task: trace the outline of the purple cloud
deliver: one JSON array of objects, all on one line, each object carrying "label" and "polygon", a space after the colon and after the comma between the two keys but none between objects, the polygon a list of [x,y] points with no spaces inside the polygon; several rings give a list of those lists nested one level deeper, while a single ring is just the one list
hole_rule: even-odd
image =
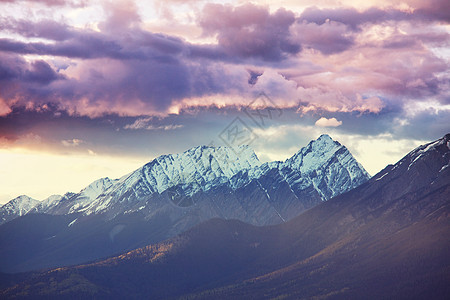
[{"label": "purple cloud", "polygon": [[42,20],[37,22],[33,22],[26,20],[17,20],[10,18],[5,18],[0,21],[0,26],[3,30],[19,34],[25,37],[30,38],[43,38],[51,40],[59,41],[63,41],[68,39],[74,36],[75,32],[68,26],[64,24],[59,23],[53,20]]},{"label": "purple cloud", "polygon": [[53,70],[51,66],[46,62],[42,60],[39,60],[32,63],[30,70],[26,70],[24,74],[23,79],[26,81],[36,82],[42,84],[48,84],[53,81],[66,78],[63,75],[59,74]]},{"label": "purple cloud", "polygon": [[416,8],[414,13],[422,18],[422,19],[430,21],[439,21],[443,22],[448,23],[450,22],[450,2],[446,0],[430,0],[426,1],[414,0],[410,0],[411,4]]},{"label": "purple cloud", "polygon": [[409,18],[411,14],[401,11],[393,9],[385,10],[373,7],[361,12],[353,8],[320,9],[316,7],[309,7],[303,11],[298,20],[321,25],[327,22],[327,20],[338,22],[347,25],[354,30],[359,30],[359,25],[366,23],[380,23],[389,20],[395,20],[400,21]]},{"label": "purple cloud", "polygon": [[58,73],[46,62],[42,60],[37,60],[31,63],[27,62],[19,56],[2,54],[0,52],[0,100],[8,102],[15,103],[18,101],[22,104],[39,99],[44,94],[48,94],[47,87],[57,81],[65,81],[65,76]]},{"label": "purple cloud", "polygon": [[435,47],[444,47],[449,44],[450,38],[450,34],[445,32],[428,32],[426,33],[413,33],[408,35],[402,34],[394,34],[389,38],[384,40],[382,46],[386,48],[395,49],[410,48],[408,49],[416,48],[420,48],[424,49],[424,44],[429,45]]},{"label": "purple cloud", "polygon": [[[240,95],[244,97],[257,89],[281,90],[280,102],[287,106],[300,99],[309,103],[313,107],[323,107],[353,109],[357,93],[368,99],[377,99],[378,95],[404,95],[416,99],[428,96],[440,97],[447,86],[445,77],[439,75],[443,70],[443,61],[430,54],[422,44],[443,45],[438,41],[449,34],[394,34],[378,42],[365,41],[361,34],[364,22],[381,22],[385,20],[407,20],[411,13],[374,8],[361,12],[351,9],[337,9],[323,10],[312,8],[305,10],[297,21],[293,13],[282,8],[272,13],[267,8],[251,4],[235,7],[228,5],[208,4],[198,16],[198,23],[206,36],[217,36],[218,44],[194,44],[177,37],[149,32],[143,29],[135,6],[119,3],[108,8],[108,19],[99,25],[101,32],[76,28],[50,20],[34,22],[7,18],[0,20],[0,25],[7,30],[32,40],[25,43],[22,39],[0,38],[0,51],[6,58],[0,62],[0,98],[7,104],[30,101],[39,104],[54,102],[74,113],[96,116],[106,113],[120,112],[124,115],[135,115],[153,112],[167,112],[172,105],[189,106],[211,105],[215,101]],[[62,62],[22,59],[24,54],[53,56]],[[357,51],[362,51],[368,57],[383,57],[384,60],[358,59]],[[47,39],[47,42],[34,42],[33,38]],[[424,64],[415,64],[419,55]],[[306,49],[318,50],[301,52],[301,45]],[[225,100],[233,104],[240,100]],[[372,111],[379,111],[380,104]],[[365,107],[364,103],[355,107]]]},{"label": "purple cloud", "polygon": [[123,49],[121,45],[114,41],[106,39],[104,36],[95,34],[87,34],[71,40],[58,43],[51,44],[36,42],[21,42],[4,38],[0,40],[0,51],[24,54],[31,54],[44,55],[59,56],[73,58],[94,58],[107,57],[119,59],[136,58],[142,57],[142,53],[137,53],[134,51],[127,51]]},{"label": "purple cloud", "polygon": [[156,59],[169,60],[173,57],[184,55],[194,58],[204,58],[214,60],[233,60],[220,48],[213,45],[204,45],[200,46],[188,43],[176,37],[144,31],[140,29],[129,30],[125,36],[87,30],[74,29],[64,24],[59,24],[50,20],[46,20],[35,23],[27,21],[20,21],[16,22],[3,20],[0,24],[8,30],[26,37],[32,37],[50,39],[54,43],[30,42],[24,42],[6,38],[0,38],[0,51],[16,53],[58,56],[72,58],[92,59],[99,58],[109,58],[122,60],[131,59],[143,60]]},{"label": "purple cloud", "polygon": [[299,22],[315,23],[319,25],[325,24],[328,21],[335,21],[349,26],[352,30],[357,31],[361,30],[360,26],[368,23],[377,24],[388,21],[419,21],[428,22],[439,21],[450,22],[450,5],[448,1],[444,0],[434,0],[423,2],[415,3],[418,7],[411,12],[404,11],[392,8],[384,9],[373,7],[361,12],[353,8],[344,8],[322,9],[315,7],[310,7],[304,10],[298,19]]},{"label": "purple cloud", "polygon": [[305,48],[312,48],[318,50],[322,53],[327,55],[344,51],[348,49],[354,45],[354,38],[353,34],[349,33],[348,27],[344,24],[332,21],[328,21],[320,25],[315,23],[303,22],[295,25],[294,30],[297,34],[297,38]]},{"label": "purple cloud", "polygon": [[227,54],[244,58],[257,57],[267,61],[278,61],[300,52],[301,48],[300,44],[292,39],[289,28],[295,21],[294,13],[281,8],[272,14],[265,8],[251,4],[247,4],[237,7],[233,7],[229,5],[211,4],[207,4],[199,18],[199,23],[203,30],[205,35],[211,35],[218,34],[218,42]]},{"label": "purple cloud", "polygon": [[33,2],[42,4],[46,6],[52,7],[53,6],[62,6],[79,7],[83,7],[87,4],[88,0],[2,0],[2,2],[12,3],[29,2]]}]

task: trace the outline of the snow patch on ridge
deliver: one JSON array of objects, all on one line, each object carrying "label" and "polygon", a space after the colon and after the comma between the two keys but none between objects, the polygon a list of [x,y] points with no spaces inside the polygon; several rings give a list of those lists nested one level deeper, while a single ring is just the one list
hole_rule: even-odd
[{"label": "snow patch on ridge", "polygon": [[8,214],[16,214],[17,216],[21,216],[26,214],[38,204],[41,202],[25,195],[22,195],[18,197],[13,199],[1,207],[1,211]]}]

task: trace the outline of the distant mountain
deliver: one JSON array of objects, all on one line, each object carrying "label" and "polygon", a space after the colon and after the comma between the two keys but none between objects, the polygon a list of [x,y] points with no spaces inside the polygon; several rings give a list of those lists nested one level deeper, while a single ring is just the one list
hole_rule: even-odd
[{"label": "distant mountain", "polygon": [[[333,140],[327,135],[323,135],[283,162],[261,163],[252,149],[247,146],[236,148],[202,146],[193,148],[181,154],[160,156],[137,170],[119,179],[113,180],[105,178],[96,181],[77,194],[67,194],[57,199],[46,201],[33,208],[27,216],[0,226],[0,239],[15,232],[6,252],[0,248],[0,270],[12,272],[59,266],[89,261],[126,251],[175,236],[203,222],[213,218],[236,219],[254,225],[272,225],[287,221],[318,204],[355,187],[368,180],[369,175],[344,146]],[[35,233],[32,237],[22,231],[26,224],[32,226]],[[37,250],[32,252],[22,251],[23,246],[32,244]],[[66,224],[52,228],[50,224],[59,224],[57,220],[65,220]],[[74,244],[68,249],[67,243]]]},{"label": "distant mountain", "polygon": [[[53,195],[37,203],[33,208],[29,210],[29,213],[47,213],[51,212],[52,208],[59,204],[62,199],[65,196],[57,195]],[[72,194],[67,194],[70,195]]]},{"label": "distant mountain", "polygon": [[13,199],[4,205],[0,207],[0,224],[4,223],[16,218],[24,215],[28,213],[34,207],[40,203],[40,201],[31,198],[25,195],[22,195],[14,199]]},{"label": "distant mountain", "polygon": [[3,275],[4,282],[1,295],[8,298],[17,296],[33,298],[40,297],[89,298],[214,299],[435,299],[450,299],[450,255],[450,142],[450,134],[439,140],[415,149],[396,164],[387,167],[361,186],[314,207],[288,222],[274,226],[257,227],[234,220],[213,219],[171,239],[104,260],[83,265],[14,276]]}]

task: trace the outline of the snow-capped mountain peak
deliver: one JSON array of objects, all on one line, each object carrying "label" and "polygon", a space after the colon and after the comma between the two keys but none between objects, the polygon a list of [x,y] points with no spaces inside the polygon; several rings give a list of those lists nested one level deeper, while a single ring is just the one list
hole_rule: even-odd
[{"label": "snow-capped mountain peak", "polygon": [[37,205],[41,202],[25,195],[20,196],[15,198],[10,201],[4,205],[0,207],[0,223],[8,221],[17,217],[25,215],[27,213]]},{"label": "snow-capped mountain peak", "polygon": [[63,196],[59,195],[53,195],[39,202],[35,207],[30,210],[30,212],[34,213],[49,212],[49,210],[58,205],[59,203],[63,198]]},{"label": "snow-capped mountain peak", "polygon": [[[435,141],[418,147],[412,151],[405,157],[399,163],[408,163],[408,170],[410,170],[416,163],[420,161],[421,158],[428,155],[432,155],[438,152],[440,148],[445,150],[450,149],[450,134],[446,134],[444,137],[439,139]],[[445,159],[447,163],[446,166],[450,165],[450,160],[449,162],[450,157],[448,155]]]},{"label": "snow-capped mountain peak", "polygon": [[163,155],[155,159],[142,168],[148,182],[155,188],[155,192],[160,193],[173,186],[196,183],[205,190],[215,182],[223,182],[228,180],[233,176],[240,171],[255,167],[261,164],[253,150],[248,146],[241,146],[237,148],[203,146],[199,146],[178,154]]},{"label": "snow-capped mountain peak", "polygon": [[113,180],[107,177],[96,180],[80,191],[78,194],[67,196],[68,201],[63,204],[59,210],[60,213],[71,213],[85,209],[90,206],[94,204],[97,198],[104,196],[111,190],[114,186],[120,179]]},{"label": "snow-capped mountain peak", "polygon": [[321,165],[327,162],[330,158],[334,156],[337,151],[343,147],[339,142],[332,140],[330,136],[326,134],[323,134],[316,140],[311,141],[307,146],[301,149],[295,154],[291,158],[287,159],[285,163],[296,169],[307,173],[312,170],[316,169],[319,164]]},{"label": "snow-capped mountain peak", "polygon": [[[198,146],[177,154],[161,155],[135,171],[117,180],[111,180],[105,178],[99,183],[95,182],[82,191],[77,198],[69,212],[82,211],[87,214],[96,213],[109,208],[116,203],[127,203],[131,201],[135,203],[153,194],[160,194],[173,187],[179,187],[187,197],[199,191],[205,191],[214,186],[226,183],[238,172],[259,166],[261,164],[252,148],[248,146],[241,146],[236,148],[203,146]],[[92,190],[99,191],[95,193],[87,193]],[[90,197],[82,197],[86,192]],[[100,183],[101,189],[95,189]]]},{"label": "snow-capped mountain peak", "polygon": [[110,178],[106,177],[97,180],[93,182],[86,187],[82,190],[81,190],[79,194],[78,199],[84,198],[86,199],[93,200],[106,191],[111,187],[118,181],[116,180],[111,180]]},{"label": "snow-capped mountain peak", "polygon": [[347,148],[338,142],[333,140],[329,135],[323,134],[316,140],[311,141],[307,146],[301,149],[290,158],[285,161],[283,165],[299,171],[302,176],[310,178],[323,199],[326,200],[359,185],[369,179],[370,175],[367,172],[354,158]]},{"label": "snow-capped mountain peak", "polygon": [[40,202],[30,197],[25,195],[21,195],[21,196],[15,198],[7,203],[1,207],[3,209],[12,211],[17,212],[20,216],[25,214]]}]

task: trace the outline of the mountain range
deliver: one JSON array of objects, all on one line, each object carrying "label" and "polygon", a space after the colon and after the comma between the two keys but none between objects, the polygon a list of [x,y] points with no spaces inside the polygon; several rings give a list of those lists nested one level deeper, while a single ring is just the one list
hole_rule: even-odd
[{"label": "mountain range", "polygon": [[[80,265],[37,272],[2,276],[2,297],[61,298],[70,299],[88,298],[171,299],[446,299],[450,298],[450,167],[450,133],[443,138],[415,149],[394,165],[389,165],[362,185],[317,205],[286,222],[270,226],[256,226],[237,220],[211,219],[167,240],[102,260]],[[1,225],[0,229],[17,221],[33,217],[28,215]]]},{"label": "mountain range", "polygon": [[70,265],[106,257],[173,237],[201,223],[214,218],[234,219],[257,226],[280,224],[333,197],[358,186],[369,179],[369,175],[345,147],[327,135],[322,135],[285,161],[261,163],[249,145],[236,148],[199,146],[179,154],[160,156],[137,170],[118,179],[103,178],[95,181],[78,193],[68,193],[63,196],[52,196],[41,202],[22,196],[11,201],[0,208],[0,216],[4,223],[0,228],[0,240],[8,241],[7,246],[0,247],[0,271],[15,272]]},{"label": "mountain range", "polygon": [[[312,141],[293,156],[283,162],[270,162],[261,164],[253,150],[248,145],[236,148],[200,146],[190,149],[183,153],[175,155],[162,155],[137,170],[118,179],[102,178],[92,183],[77,194],[69,193],[63,196],[55,195],[39,202],[26,196],[21,196],[11,201],[0,209],[3,222],[28,213],[44,213],[59,215],[74,213],[91,214],[103,214],[110,219],[120,214],[141,211],[148,216],[155,212],[154,203],[167,198],[177,207],[202,206],[210,207],[197,209],[206,215],[202,216],[205,220],[212,217],[237,218],[256,225],[278,223],[298,214],[302,210],[357,186],[367,180],[369,176],[362,166],[355,160],[346,147],[333,140],[327,135],[322,135],[316,141]],[[222,194],[236,193],[252,184],[254,189],[259,191],[266,203],[263,204],[266,216],[255,218],[245,204],[237,203],[236,199],[226,199],[228,203],[223,207],[221,203],[203,203],[205,195],[222,191]],[[280,185],[287,185],[288,195],[282,195],[290,200],[283,204],[279,202],[276,195]],[[243,215],[237,217],[230,209],[229,204],[234,201],[233,205],[238,207]],[[302,202],[305,207],[300,208],[291,202]]]}]

